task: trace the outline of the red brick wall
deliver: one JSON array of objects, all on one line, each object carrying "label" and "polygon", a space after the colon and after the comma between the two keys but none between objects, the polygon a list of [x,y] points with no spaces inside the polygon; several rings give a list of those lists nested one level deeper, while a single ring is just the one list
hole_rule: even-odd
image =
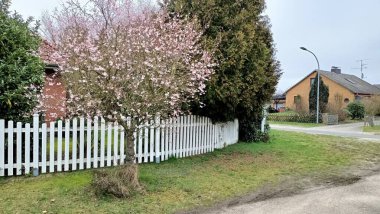
[{"label": "red brick wall", "polygon": [[62,80],[61,76],[56,74],[46,74],[45,78],[44,97],[44,102],[43,106],[45,113],[45,122],[51,122],[55,121],[60,118],[65,118],[66,114],[66,90]]}]

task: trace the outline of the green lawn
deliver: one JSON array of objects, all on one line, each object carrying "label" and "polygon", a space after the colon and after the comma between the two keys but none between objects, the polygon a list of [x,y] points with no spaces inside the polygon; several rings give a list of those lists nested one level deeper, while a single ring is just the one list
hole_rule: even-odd
[{"label": "green lawn", "polygon": [[355,123],[364,122],[364,120],[362,119],[356,119],[354,120],[350,118],[348,118],[344,121],[341,121],[338,123],[342,124],[346,124]]},{"label": "green lawn", "polygon": [[363,127],[363,131],[366,132],[378,134],[380,134],[380,125],[376,125],[378,126],[371,127],[369,126]]},{"label": "green lawn", "polygon": [[292,176],[296,179],[310,174],[316,174],[324,176],[332,172],[336,172],[343,167],[374,159],[380,152],[380,144],[365,142],[356,142],[352,140],[338,137],[319,136],[278,131],[272,130],[271,135],[271,142],[252,144],[240,143],[210,154],[182,159],[175,159],[159,164],[145,164],[140,166],[140,179],[147,192],[129,199],[117,199],[109,197],[96,198],[90,186],[92,171],[87,171],[46,175],[35,178],[31,177],[12,178],[0,180],[0,205],[2,213],[41,213],[45,210],[49,213],[173,213],[179,211],[188,210],[201,206],[209,206],[226,199],[252,192],[269,183],[275,184],[285,178]]},{"label": "green lawn", "polygon": [[273,121],[268,121],[269,124],[271,124],[283,125],[292,126],[303,127],[307,128],[324,126],[324,124],[308,123],[291,122],[287,122]]}]

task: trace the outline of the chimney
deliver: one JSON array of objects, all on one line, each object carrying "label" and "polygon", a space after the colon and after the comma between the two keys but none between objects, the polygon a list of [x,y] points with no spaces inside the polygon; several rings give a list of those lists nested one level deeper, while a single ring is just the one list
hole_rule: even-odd
[{"label": "chimney", "polygon": [[331,71],[332,72],[337,74],[341,74],[341,68],[334,66],[332,66]]}]

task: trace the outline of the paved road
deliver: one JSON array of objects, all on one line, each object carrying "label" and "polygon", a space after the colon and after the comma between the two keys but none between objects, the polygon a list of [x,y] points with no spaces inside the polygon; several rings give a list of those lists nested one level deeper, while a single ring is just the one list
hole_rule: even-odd
[{"label": "paved road", "polygon": [[[302,194],[280,198],[276,198],[254,203],[222,208],[207,213],[213,214],[234,214],[238,213],[247,214],[331,214],[352,214],[356,213],[375,214],[380,214],[380,172],[374,175],[362,178],[359,182],[346,186],[337,187],[314,190],[310,190]],[[272,129],[300,132],[312,134],[334,135],[335,136],[350,137],[380,142],[380,136],[362,132],[363,123],[355,123],[333,126],[329,126],[308,128],[280,125],[271,125]]]},{"label": "paved road", "polygon": [[380,173],[372,176],[366,177],[358,182],[348,186],[337,187],[326,189],[316,190],[299,195],[281,198],[277,198],[255,203],[242,205],[228,208],[223,208],[220,210],[208,212],[212,214],[234,214],[238,213],[245,214],[318,214],[322,213],[325,214],[352,214],[356,213],[373,214],[380,214]]},{"label": "paved road", "polygon": [[[371,133],[368,133],[362,132],[363,123],[353,123],[351,124],[338,125],[328,126],[316,127],[308,128],[291,126],[283,125],[277,125],[275,124],[271,125],[271,128],[277,130],[290,131],[306,133],[311,134],[316,134],[329,135],[345,137],[359,138],[360,139],[375,141],[379,141],[380,143],[380,135],[375,135]],[[378,123],[379,125],[380,121],[376,121],[377,125]]]}]

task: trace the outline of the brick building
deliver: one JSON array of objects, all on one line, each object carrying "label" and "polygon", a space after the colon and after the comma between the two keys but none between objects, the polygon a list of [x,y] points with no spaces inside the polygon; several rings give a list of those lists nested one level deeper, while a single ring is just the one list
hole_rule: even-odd
[{"label": "brick building", "polygon": [[47,42],[43,40],[40,50],[40,56],[45,64],[45,83],[43,93],[43,105],[42,109],[45,114],[45,122],[52,122],[58,120],[56,119],[65,118],[66,114],[66,102],[67,98],[66,91],[60,71],[59,67],[56,63],[52,61],[51,56],[54,48]]}]

